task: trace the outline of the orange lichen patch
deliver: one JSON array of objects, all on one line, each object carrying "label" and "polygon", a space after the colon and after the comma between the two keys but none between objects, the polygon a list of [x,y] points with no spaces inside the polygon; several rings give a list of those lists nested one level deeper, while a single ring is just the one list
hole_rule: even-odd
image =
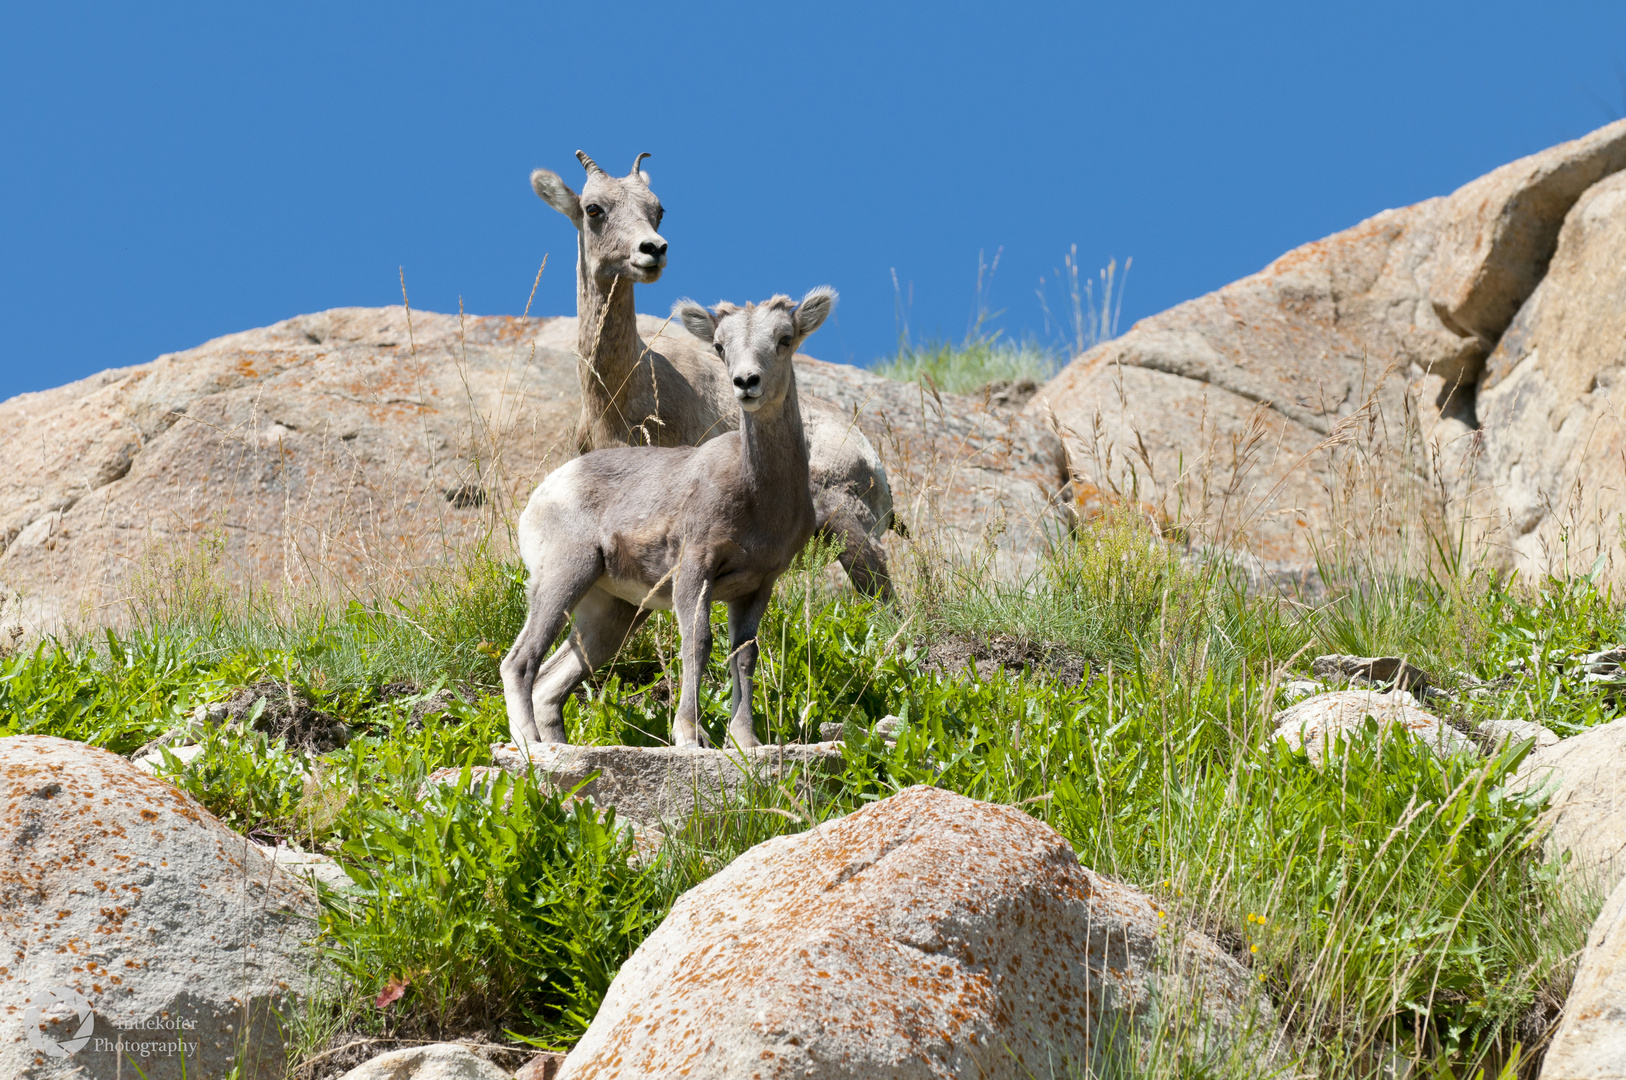
[{"label": "orange lichen patch", "polygon": [[[0,737],[0,799],[8,809],[0,822],[0,919],[17,957],[3,973],[11,992],[22,994],[65,983],[91,995],[98,1014],[112,1023],[151,1015],[156,1007],[178,1005],[177,986],[205,1001],[184,1006],[201,1010],[200,1031],[216,1023],[204,987],[226,981],[263,1003],[267,993],[258,967],[289,966],[279,979],[304,969],[270,954],[279,941],[298,947],[283,911],[311,911],[309,899],[298,885],[277,875],[256,852],[185,795],[113,754],[70,741],[38,736]],[[0,1042],[0,1075],[12,1075],[8,1045]],[[219,855],[238,857],[236,869],[214,869]],[[129,980],[108,974],[114,968],[142,974]],[[98,896],[99,904],[74,903],[75,896]],[[206,926],[215,932],[206,939],[197,929]],[[245,967],[243,953],[257,957]],[[231,944],[224,953],[215,942]]]},{"label": "orange lichen patch", "polygon": [[1074,510],[1080,521],[1092,521],[1124,508],[1131,508],[1135,513],[1144,518],[1161,534],[1170,526],[1167,515],[1151,504],[1143,501],[1136,502],[1116,492],[1103,489],[1086,480],[1076,479],[1072,485]]}]

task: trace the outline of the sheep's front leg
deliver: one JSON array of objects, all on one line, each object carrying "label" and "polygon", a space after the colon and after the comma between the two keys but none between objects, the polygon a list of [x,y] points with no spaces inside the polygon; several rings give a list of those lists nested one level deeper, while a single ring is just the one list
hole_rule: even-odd
[{"label": "sheep's front leg", "polygon": [[710,656],[713,642],[710,626],[712,579],[709,568],[696,567],[688,572],[681,572],[674,583],[673,610],[678,620],[681,637],[681,689],[673,730],[673,744],[678,747],[710,746],[710,742],[698,723],[700,683]]},{"label": "sheep's front leg", "polygon": [[729,605],[730,671],[732,682],[730,736],[733,742],[745,748],[761,745],[755,734],[752,706],[754,687],[753,679],[758,654],[757,631],[771,598],[772,581],[753,595]]}]

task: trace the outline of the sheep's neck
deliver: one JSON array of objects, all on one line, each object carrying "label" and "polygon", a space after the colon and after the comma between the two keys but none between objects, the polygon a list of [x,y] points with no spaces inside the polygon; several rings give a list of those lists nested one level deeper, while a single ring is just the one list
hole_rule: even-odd
[{"label": "sheep's neck", "polygon": [[769,416],[766,409],[752,414],[741,409],[740,435],[741,439],[742,477],[753,490],[770,493],[808,491],[810,482],[807,447],[794,379],[782,402]]},{"label": "sheep's neck", "polygon": [[622,407],[639,354],[633,282],[615,275],[604,278],[590,271],[585,258],[578,256],[578,364],[584,403],[595,418],[614,428],[626,429]]}]

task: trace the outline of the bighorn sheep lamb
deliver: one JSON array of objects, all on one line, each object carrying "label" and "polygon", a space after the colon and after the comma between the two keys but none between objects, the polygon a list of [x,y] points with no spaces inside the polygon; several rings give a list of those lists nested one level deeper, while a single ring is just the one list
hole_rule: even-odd
[{"label": "bighorn sheep lamb", "polygon": [[[611,177],[586,154],[577,152],[587,174],[580,196],[551,170],[534,170],[532,187],[543,200],[571,220],[578,232],[578,360],[583,406],[576,436],[579,452],[628,445],[695,446],[735,427],[738,414],[726,374],[704,342],[677,331],[639,338],[633,286],[658,280],[666,264],[667,243],[657,231],[665,212],[640,166],[647,154],[640,154],[627,177]],[[878,538],[893,522],[891,494],[882,460],[851,417],[821,400],[802,400],[818,531],[843,543],[842,562],[857,589],[869,595],[890,596],[892,585]]]},{"label": "bighorn sheep lamb", "polygon": [[[816,516],[809,480],[809,458],[793,364],[796,347],[823,322],[837,300],[834,291],[820,287],[796,303],[783,295],[741,309],[725,303],[710,312],[689,300],[673,308],[687,330],[716,351],[738,401],[738,428],[692,448],[622,447],[588,452],[551,473],[532,495],[518,522],[518,546],[529,575],[527,620],[501,666],[510,732],[517,746],[565,742],[562,702],[597,667],[609,660],[655,608],[675,611],[681,635],[681,691],[673,727],[674,745],[694,747],[706,739],[698,724],[698,686],[711,652],[710,608],[713,601],[727,602],[732,684],[731,740],[744,747],[757,746],[751,705],[757,631],[775,582],[814,532]],[[573,610],[576,631],[543,662],[542,657]]]}]

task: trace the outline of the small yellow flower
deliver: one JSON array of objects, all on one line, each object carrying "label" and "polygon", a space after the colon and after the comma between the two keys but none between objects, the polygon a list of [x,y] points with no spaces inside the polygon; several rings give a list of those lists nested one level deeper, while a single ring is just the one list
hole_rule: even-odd
[{"label": "small yellow flower", "polygon": [[1258,948],[1257,944],[1250,944],[1250,953],[1258,953]]}]

